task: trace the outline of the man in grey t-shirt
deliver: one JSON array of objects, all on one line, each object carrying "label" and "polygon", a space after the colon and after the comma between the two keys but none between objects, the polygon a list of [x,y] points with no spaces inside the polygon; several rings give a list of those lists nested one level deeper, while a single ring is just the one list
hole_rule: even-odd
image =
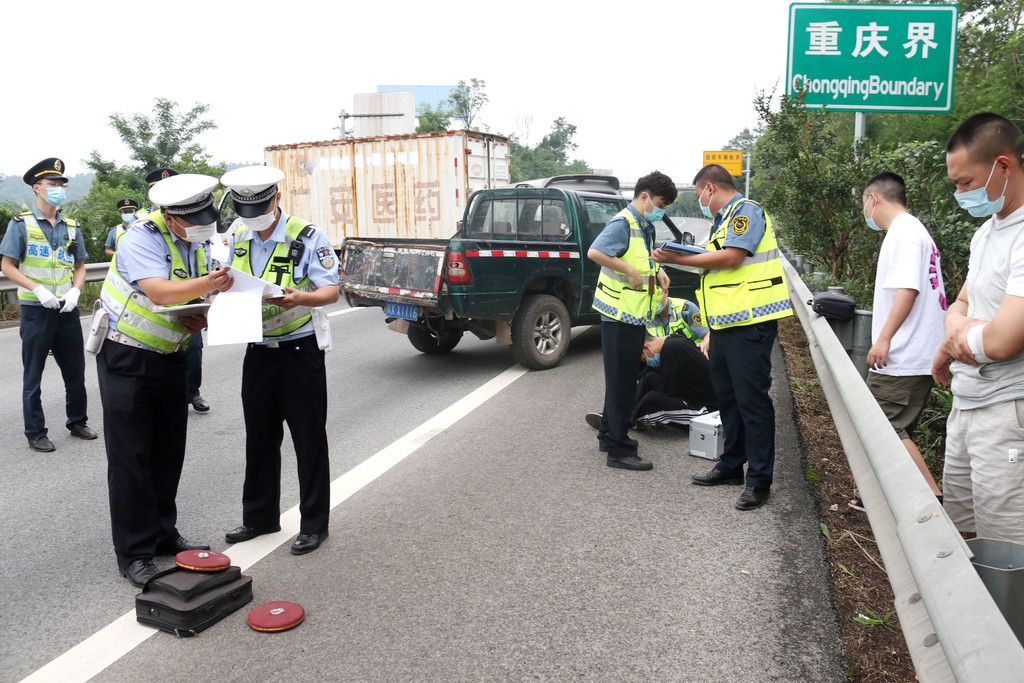
[{"label": "man in grey t-shirt", "polygon": [[948,420],[944,476],[945,509],[963,535],[1024,542],[1024,322],[1024,170],[1022,166],[1022,131],[999,114],[983,113],[968,118],[956,130],[945,147],[948,175],[956,187],[955,196],[961,207],[976,217],[990,216],[972,239],[967,279],[956,300],[949,307],[945,322],[946,336],[933,361],[932,374],[942,384],[952,375],[953,406]]}]

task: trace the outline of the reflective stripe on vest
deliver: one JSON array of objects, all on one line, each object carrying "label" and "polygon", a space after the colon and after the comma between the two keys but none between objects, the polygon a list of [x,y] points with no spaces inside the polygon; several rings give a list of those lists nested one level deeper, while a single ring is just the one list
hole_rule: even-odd
[{"label": "reflective stripe on vest", "polygon": [[[115,322],[111,327],[116,333],[147,346],[161,353],[172,353],[186,346],[190,337],[188,330],[183,325],[172,318],[154,311],[155,304],[143,293],[135,290],[119,272],[116,266],[117,253],[112,258],[101,292],[101,300],[113,315]],[[189,280],[189,271],[159,213],[147,218],[158,227],[168,249],[170,261],[168,279],[174,281]],[[197,276],[202,277],[208,273],[204,248],[199,248],[196,253],[197,265]],[[141,225],[135,229],[150,229]]]},{"label": "reflective stripe on vest", "polygon": [[620,211],[614,218],[626,218],[629,230],[629,238],[626,252],[620,258],[636,269],[643,283],[643,288],[639,290],[632,288],[629,277],[610,268],[602,267],[598,279],[592,307],[607,317],[629,324],[646,326],[654,317],[657,306],[662,297],[662,291],[654,281],[659,267],[653,261],[642,228],[628,207]]},{"label": "reflective stripe on vest", "polygon": [[[66,218],[68,241],[66,245],[54,248],[50,244],[32,212],[30,211],[18,216],[24,221],[26,230],[26,255],[19,265],[20,272],[38,285],[46,286],[59,300],[72,288],[74,261],[75,256],[70,247],[76,244],[78,232],[76,222]],[[39,302],[38,298],[31,290],[19,286],[17,292],[20,301]]]},{"label": "reflective stripe on vest", "polygon": [[[235,243],[235,253],[230,267],[284,287],[309,291],[314,289],[308,276],[298,283],[294,279],[294,263],[289,255],[291,242],[300,239],[300,232],[310,224],[291,215],[285,225],[286,241],[277,243],[261,274],[254,274],[251,263],[252,253],[251,230],[247,229],[240,235],[249,238]],[[296,306],[288,310],[278,305],[265,302],[262,308],[263,336],[265,340],[283,337],[296,331],[312,320],[312,308],[305,306]],[[277,270],[271,271],[271,266],[276,266]]]},{"label": "reflective stripe on vest", "polygon": [[[715,329],[759,323],[792,315],[792,304],[785,280],[781,257],[774,234],[770,217],[765,211],[766,226],[764,234],[754,254],[746,257],[738,267],[731,269],[709,270],[704,273],[698,294],[700,308],[704,312],[708,326]],[[743,202],[757,203],[744,197],[732,205],[707,245],[713,250],[721,250],[736,209]]]}]

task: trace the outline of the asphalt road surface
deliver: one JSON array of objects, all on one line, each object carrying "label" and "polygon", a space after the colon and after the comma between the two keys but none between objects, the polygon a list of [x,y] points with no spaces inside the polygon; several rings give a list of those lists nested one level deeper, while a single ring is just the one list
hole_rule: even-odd
[{"label": "asphalt road surface", "polygon": [[[769,505],[751,513],[733,509],[738,487],[691,487],[689,475],[708,469],[709,462],[688,455],[685,431],[641,432],[641,453],[656,463],[651,473],[607,469],[583,414],[600,408],[603,392],[599,330],[581,328],[561,366],[545,372],[527,372],[515,364],[509,349],[467,335],[454,353],[439,358],[420,355],[402,335],[386,330],[380,309],[346,309],[341,303],[331,311],[335,350],[328,356],[332,489],[331,535],[317,552],[296,558],[287,550],[298,529],[294,452],[286,435],[283,462],[282,532],[229,547],[223,533],[240,523],[245,436],[239,401],[242,346],[206,348],[202,393],[213,407],[207,415],[190,412],[187,455],[178,498],[180,531],[227,553],[253,580],[254,601],[196,637],[180,639],[138,624],[134,616],[135,589],[117,573],[110,536],[103,441],[76,441],[63,427],[63,387],[55,363],[44,374],[43,403],[56,453],[33,453],[22,434],[20,345],[17,328],[0,329],[0,415],[3,551],[0,555],[0,681],[150,680],[455,681],[525,680],[644,681],[845,681],[817,517],[798,449],[787,382],[776,353],[776,398],[779,424],[777,477]],[[248,609],[271,600],[292,600],[306,607],[306,621],[293,631],[267,635],[247,628]],[[103,433],[94,359],[86,365],[91,427]]]}]

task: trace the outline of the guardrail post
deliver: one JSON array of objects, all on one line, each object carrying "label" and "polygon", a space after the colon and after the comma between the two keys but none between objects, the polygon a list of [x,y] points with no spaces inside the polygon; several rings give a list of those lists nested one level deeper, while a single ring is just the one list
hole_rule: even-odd
[{"label": "guardrail post", "polygon": [[872,345],[872,319],[873,315],[871,311],[856,309],[852,322],[852,346],[849,352],[851,360],[862,378],[866,380],[868,375],[868,367],[866,361],[866,357]]},{"label": "guardrail post", "polygon": [[972,562],[996,604],[1020,642],[1024,645],[1024,544],[1003,540],[984,538],[976,538],[965,541],[974,554]]}]

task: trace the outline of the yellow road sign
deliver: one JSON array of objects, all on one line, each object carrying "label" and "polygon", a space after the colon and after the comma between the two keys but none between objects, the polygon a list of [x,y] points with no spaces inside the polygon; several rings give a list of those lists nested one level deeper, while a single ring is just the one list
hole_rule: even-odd
[{"label": "yellow road sign", "polygon": [[723,151],[703,151],[703,165],[715,164],[723,166],[731,175],[737,177],[743,175],[743,152],[734,150],[727,150]]}]

